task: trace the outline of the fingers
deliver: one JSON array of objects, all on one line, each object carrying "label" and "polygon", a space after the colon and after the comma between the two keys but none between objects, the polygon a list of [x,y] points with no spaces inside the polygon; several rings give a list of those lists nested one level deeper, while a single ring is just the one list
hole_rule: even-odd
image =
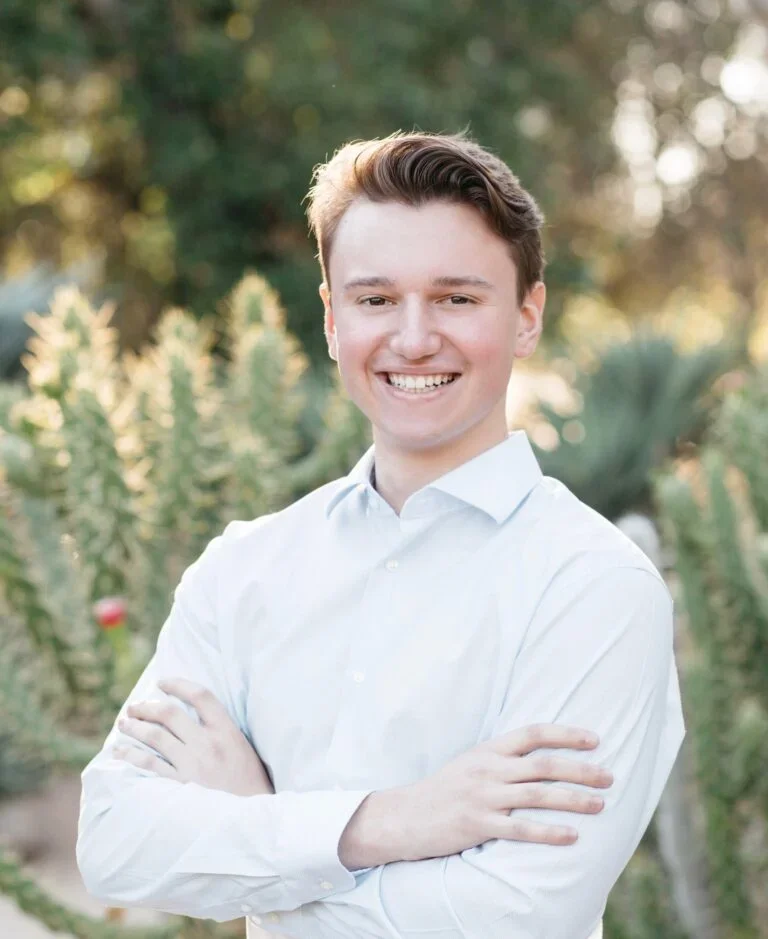
[{"label": "fingers", "polygon": [[[169,730],[147,718],[120,718],[117,723],[118,728],[126,735],[144,743],[156,751],[174,765],[178,764],[185,744]],[[133,706],[146,713],[154,703],[149,702],[140,702],[138,706]],[[164,705],[155,705],[161,707]]]},{"label": "fingers", "polygon": [[135,747],[129,746],[117,746],[112,749],[113,758],[124,761],[143,769],[148,770],[166,778],[178,778],[175,769],[154,755]]},{"label": "fingers", "polygon": [[539,755],[535,753],[525,757],[506,760],[501,776],[502,781],[509,783],[517,783],[538,780],[565,781],[598,788],[608,788],[613,784],[614,778],[611,772],[601,765],[588,763],[548,754]]},{"label": "fingers", "polygon": [[190,743],[198,726],[193,718],[180,707],[171,701],[140,700],[130,703],[126,709],[127,718],[134,718],[143,721],[156,723],[165,728],[182,743]]},{"label": "fingers", "polygon": [[538,808],[586,814],[597,814],[603,810],[605,802],[600,795],[580,790],[573,790],[544,783],[533,783],[511,786],[498,786],[489,791],[488,799],[499,810],[508,810],[526,808]]},{"label": "fingers", "polygon": [[521,819],[512,814],[508,817],[499,816],[495,822],[492,837],[518,841],[557,845],[565,845],[574,843],[578,838],[578,830],[569,826],[546,825]]},{"label": "fingers", "polygon": [[516,729],[486,742],[491,748],[505,755],[523,756],[537,749],[548,748],[594,749],[599,743],[599,738],[587,729],[555,724],[535,724]]},{"label": "fingers", "polygon": [[158,688],[166,693],[171,694],[193,706],[197,712],[203,724],[215,724],[224,718],[231,723],[232,719],[224,706],[209,689],[202,685],[180,677],[175,677],[159,680],[157,684]]}]

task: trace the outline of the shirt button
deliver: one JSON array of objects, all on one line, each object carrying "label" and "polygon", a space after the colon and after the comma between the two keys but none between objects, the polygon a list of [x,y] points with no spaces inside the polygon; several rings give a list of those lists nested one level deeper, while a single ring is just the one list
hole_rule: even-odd
[{"label": "shirt button", "polygon": [[399,565],[398,561],[393,559],[386,562],[386,567],[389,571],[393,571],[397,569]]},{"label": "shirt button", "polygon": [[256,925],[260,925],[262,921],[260,916],[256,915],[254,915],[249,917],[250,922],[254,923]]},{"label": "shirt button", "polygon": [[248,913],[250,912],[252,908],[251,906],[247,904],[243,904],[240,908],[243,913]]},{"label": "shirt button", "polygon": [[366,488],[366,484],[361,483],[356,486],[358,492],[364,492]]},{"label": "shirt button", "polygon": [[337,791],[343,790],[341,785],[337,783],[338,784],[334,784],[333,789]]},{"label": "shirt button", "polygon": [[364,673],[359,671],[352,672],[352,677],[355,682],[360,683],[364,681]]},{"label": "shirt button", "polygon": [[278,913],[274,912],[272,912],[267,915],[267,919],[272,922],[278,922],[280,918]]},{"label": "shirt button", "polygon": [[333,884],[327,881],[321,881],[320,883],[320,887],[324,890],[329,890],[333,889]]}]

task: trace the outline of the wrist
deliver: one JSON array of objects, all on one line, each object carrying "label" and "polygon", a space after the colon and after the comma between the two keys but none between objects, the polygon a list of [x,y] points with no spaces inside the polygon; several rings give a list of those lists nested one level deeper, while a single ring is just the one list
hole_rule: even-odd
[{"label": "wrist", "polygon": [[404,859],[404,845],[402,815],[406,786],[374,791],[365,798],[349,821],[340,838],[338,852],[341,863],[351,871],[387,864]]}]

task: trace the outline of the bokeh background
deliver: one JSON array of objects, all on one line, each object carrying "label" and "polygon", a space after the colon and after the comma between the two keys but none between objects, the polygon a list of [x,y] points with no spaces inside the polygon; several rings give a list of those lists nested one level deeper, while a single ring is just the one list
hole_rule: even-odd
[{"label": "bokeh background", "polygon": [[73,864],[78,773],[99,745],[152,648],[182,571],[226,522],[278,509],[348,470],[370,441],[369,429],[346,397],[324,344],[318,266],[304,215],[312,170],[345,142],[409,130],[468,133],[507,161],[545,210],[548,298],[544,336],[534,359],[517,363],[509,386],[509,423],[528,430],[544,469],[633,537],[662,569],[677,600],[677,650],[689,735],[653,823],[612,894],[605,919],[605,939],[750,939],[768,936],[768,217],[768,2],[764,0],[441,0],[369,0],[364,4],[259,0],[2,0],[0,21],[0,932],[23,939],[53,935],[108,936],[130,927],[153,935],[225,935],[227,927],[142,911],[107,910],[85,894]]}]

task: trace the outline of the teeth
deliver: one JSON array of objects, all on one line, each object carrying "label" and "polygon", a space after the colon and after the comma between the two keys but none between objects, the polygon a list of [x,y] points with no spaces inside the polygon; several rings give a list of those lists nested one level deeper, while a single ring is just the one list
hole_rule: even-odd
[{"label": "teeth", "polygon": [[427,376],[415,376],[399,375],[391,373],[387,376],[389,381],[394,386],[410,390],[422,390],[435,387],[442,384],[449,383],[453,380],[454,376],[447,374],[439,374]]}]

